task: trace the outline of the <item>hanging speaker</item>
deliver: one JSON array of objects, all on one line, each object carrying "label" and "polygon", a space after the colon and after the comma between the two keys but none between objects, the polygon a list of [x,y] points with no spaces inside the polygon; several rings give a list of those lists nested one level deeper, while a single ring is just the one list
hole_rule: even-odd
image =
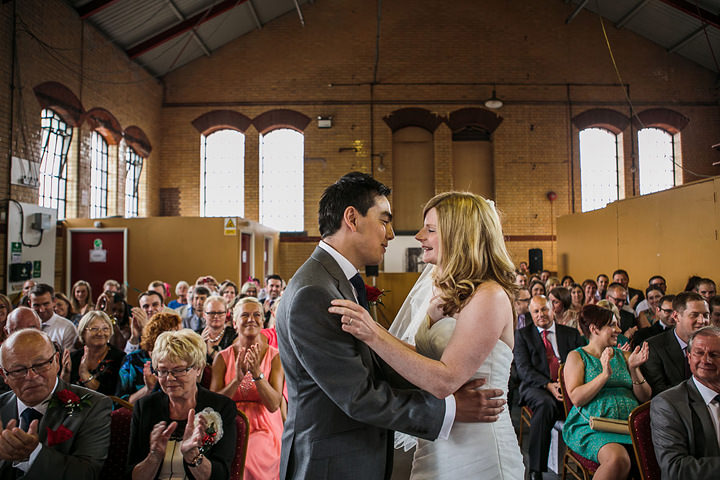
[{"label": "hanging speaker", "polygon": [[538,248],[533,248],[528,250],[529,266],[529,271],[532,273],[540,273],[543,269],[543,254],[542,249]]}]

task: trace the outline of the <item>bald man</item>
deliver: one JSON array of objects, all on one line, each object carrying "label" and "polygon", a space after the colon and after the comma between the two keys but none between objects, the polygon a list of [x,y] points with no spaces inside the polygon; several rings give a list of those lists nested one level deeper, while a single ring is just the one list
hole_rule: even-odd
[{"label": "bald man", "polygon": [[[20,478],[89,479],[98,477],[108,452],[110,440],[110,413],[112,405],[108,398],[89,389],[67,384],[58,378],[59,357],[50,339],[44,332],[30,328],[17,331],[8,337],[0,348],[1,373],[6,383],[13,390],[0,396],[0,478]],[[72,413],[66,405],[67,397],[73,395],[85,400]]]},{"label": "bald man", "polygon": [[5,327],[6,334],[9,335],[19,330],[27,328],[33,328],[38,330],[42,330],[42,323],[40,318],[36,312],[32,309],[27,307],[18,307],[8,315]]}]

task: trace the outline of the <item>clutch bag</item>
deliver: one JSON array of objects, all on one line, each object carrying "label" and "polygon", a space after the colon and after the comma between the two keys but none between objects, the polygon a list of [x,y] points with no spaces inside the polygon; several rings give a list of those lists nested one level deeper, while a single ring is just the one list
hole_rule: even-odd
[{"label": "clutch bag", "polygon": [[589,421],[589,425],[592,430],[603,432],[621,434],[630,434],[628,422],[627,420],[621,420],[603,417],[590,416]]}]

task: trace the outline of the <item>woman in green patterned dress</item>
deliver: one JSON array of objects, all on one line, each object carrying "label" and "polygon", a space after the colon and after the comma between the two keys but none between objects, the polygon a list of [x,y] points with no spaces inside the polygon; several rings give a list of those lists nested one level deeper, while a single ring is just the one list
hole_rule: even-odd
[{"label": "woman in green patterned dress", "polygon": [[589,428],[589,417],[594,416],[626,420],[631,412],[639,403],[651,399],[651,390],[639,368],[647,359],[649,350],[646,342],[631,353],[616,348],[618,336],[621,332],[616,319],[611,311],[595,305],[585,305],[580,313],[579,324],[589,342],[587,346],[576,349],[568,355],[564,370],[566,393],[574,405],[566,420],[563,431],[563,438],[568,447],[579,454],[600,464],[593,480],[610,479],[614,480],[627,479],[631,468],[631,457],[628,450],[631,440],[629,435],[596,431]]}]

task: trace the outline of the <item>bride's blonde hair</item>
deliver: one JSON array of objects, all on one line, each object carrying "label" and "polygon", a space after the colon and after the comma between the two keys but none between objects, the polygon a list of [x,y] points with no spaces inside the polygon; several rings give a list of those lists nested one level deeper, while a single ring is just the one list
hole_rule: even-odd
[{"label": "bride's blonde hair", "polygon": [[479,195],[468,192],[445,192],[434,197],[424,206],[423,219],[430,209],[435,208],[437,212],[441,252],[439,264],[434,274],[434,284],[438,288],[444,314],[451,315],[461,310],[472,296],[479,285],[486,281],[495,281],[504,289],[510,299],[514,298],[516,287],[514,283],[514,265],[507,251],[504,241],[500,220],[493,204]]}]

